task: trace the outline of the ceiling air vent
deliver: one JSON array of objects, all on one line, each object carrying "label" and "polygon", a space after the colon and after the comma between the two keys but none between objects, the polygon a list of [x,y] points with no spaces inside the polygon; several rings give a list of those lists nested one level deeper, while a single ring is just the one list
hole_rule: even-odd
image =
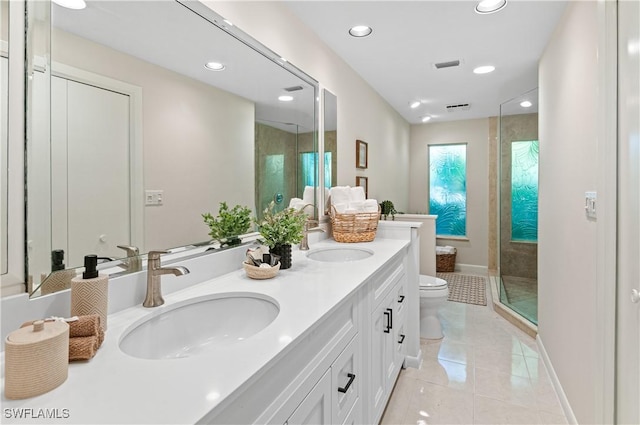
[{"label": "ceiling air vent", "polygon": [[453,112],[461,110],[465,110],[465,111],[470,109],[470,104],[468,103],[462,103],[458,104],[454,104],[446,105],[446,110],[449,112]]},{"label": "ceiling air vent", "polygon": [[436,69],[441,69],[445,68],[456,67],[460,65],[460,60],[455,60],[453,61],[443,62],[439,63],[435,63],[434,65]]},{"label": "ceiling air vent", "polygon": [[303,90],[303,87],[298,85],[299,86],[295,86],[284,88],[284,90],[288,92],[292,92],[296,91]]}]

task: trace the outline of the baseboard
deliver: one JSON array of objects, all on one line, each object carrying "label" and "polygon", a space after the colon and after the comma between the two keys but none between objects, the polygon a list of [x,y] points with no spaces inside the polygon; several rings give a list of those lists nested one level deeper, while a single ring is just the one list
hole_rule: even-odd
[{"label": "baseboard", "polygon": [[422,362],[423,357],[422,352],[422,350],[420,349],[417,356],[405,356],[404,364],[404,368],[405,368],[409,367],[418,369],[420,366]]},{"label": "baseboard", "polygon": [[473,275],[477,275],[486,276],[488,273],[488,266],[483,266],[467,264],[459,264],[459,263],[455,265],[455,272],[460,273]]},{"label": "baseboard", "polygon": [[551,363],[541,338],[539,334],[536,339],[539,352],[547,371],[552,384],[555,390],[564,413],[569,424],[574,425],[578,425],[578,422],[574,414],[564,391],[557,375]]}]

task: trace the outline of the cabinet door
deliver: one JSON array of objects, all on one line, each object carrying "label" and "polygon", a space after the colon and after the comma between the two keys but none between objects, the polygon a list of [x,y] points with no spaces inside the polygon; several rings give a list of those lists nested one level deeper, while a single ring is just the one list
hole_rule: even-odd
[{"label": "cabinet door", "polygon": [[371,323],[370,369],[369,383],[369,407],[371,416],[369,420],[377,422],[386,403],[386,375],[388,354],[386,352],[388,348],[389,334],[384,332],[388,329],[389,319],[387,309],[389,303],[383,302],[372,312]]},{"label": "cabinet door", "polygon": [[362,413],[360,405],[361,403],[359,399],[358,399],[353,407],[347,416],[342,425],[355,425],[363,423],[362,417]]},{"label": "cabinet door", "polygon": [[343,423],[355,402],[359,397],[362,377],[361,368],[359,341],[359,337],[357,335],[347,346],[334,362],[331,367],[332,383],[332,423],[339,424]]},{"label": "cabinet door", "polygon": [[288,419],[287,424],[293,425],[302,424],[332,424],[331,407],[331,374],[329,369]]}]

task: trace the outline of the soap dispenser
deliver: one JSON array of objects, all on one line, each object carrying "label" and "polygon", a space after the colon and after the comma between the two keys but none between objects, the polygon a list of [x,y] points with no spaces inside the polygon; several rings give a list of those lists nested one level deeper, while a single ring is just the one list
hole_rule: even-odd
[{"label": "soap dispenser", "polygon": [[41,294],[44,295],[56,292],[70,288],[71,280],[77,275],[74,269],[65,269],[64,256],[64,250],[53,250],[51,257],[51,274],[50,274],[44,278],[41,287]]},{"label": "soap dispenser", "polygon": [[84,264],[85,270],[81,277],[79,276],[72,279],[71,284],[71,316],[81,316],[93,314],[97,314],[100,316],[102,329],[106,332],[107,326],[108,300],[108,276],[104,275],[99,275],[97,269],[97,263],[98,257],[95,255],[88,255],[84,257]]}]

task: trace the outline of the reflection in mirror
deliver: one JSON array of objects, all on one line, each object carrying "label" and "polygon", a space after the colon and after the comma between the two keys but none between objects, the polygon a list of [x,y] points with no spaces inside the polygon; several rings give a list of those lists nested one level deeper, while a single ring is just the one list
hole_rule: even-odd
[{"label": "reflection in mirror", "polygon": [[8,97],[8,68],[9,46],[9,0],[0,0],[0,197],[0,239],[1,243],[0,250],[0,267],[2,276],[8,272],[8,236],[7,232],[8,224],[8,213],[7,209],[8,201]]},{"label": "reflection in mirror", "polygon": [[[273,54],[254,42],[249,48],[236,27],[232,36],[215,25],[223,20],[200,3],[165,1],[91,1],[84,10],[70,10],[51,3],[51,77],[41,71],[35,78],[50,81],[51,109],[30,116],[35,141],[29,145],[28,209],[32,215],[27,230],[30,244],[28,273],[36,284],[52,270],[52,250],[63,250],[66,267],[81,267],[84,255],[91,253],[111,260],[126,257],[120,246],[137,246],[142,254],[149,250],[209,243],[208,228],[201,213],[217,213],[220,202],[249,207],[254,214],[262,211],[265,200],[278,198],[285,207],[292,198],[304,195],[301,153],[316,151],[315,114],[316,82],[300,72],[294,73],[272,60]],[[33,86],[32,99],[47,99],[47,86]],[[34,134],[50,120],[51,134]],[[211,70],[208,62],[220,62],[223,70]],[[287,101],[279,100],[284,94],[292,97]]]},{"label": "reflection in mirror", "polygon": [[[324,130],[324,185],[326,189],[329,189],[337,184],[337,97],[326,89],[323,89],[324,119],[323,118]],[[328,192],[325,190],[325,196],[324,205],[327,205]]]}]

